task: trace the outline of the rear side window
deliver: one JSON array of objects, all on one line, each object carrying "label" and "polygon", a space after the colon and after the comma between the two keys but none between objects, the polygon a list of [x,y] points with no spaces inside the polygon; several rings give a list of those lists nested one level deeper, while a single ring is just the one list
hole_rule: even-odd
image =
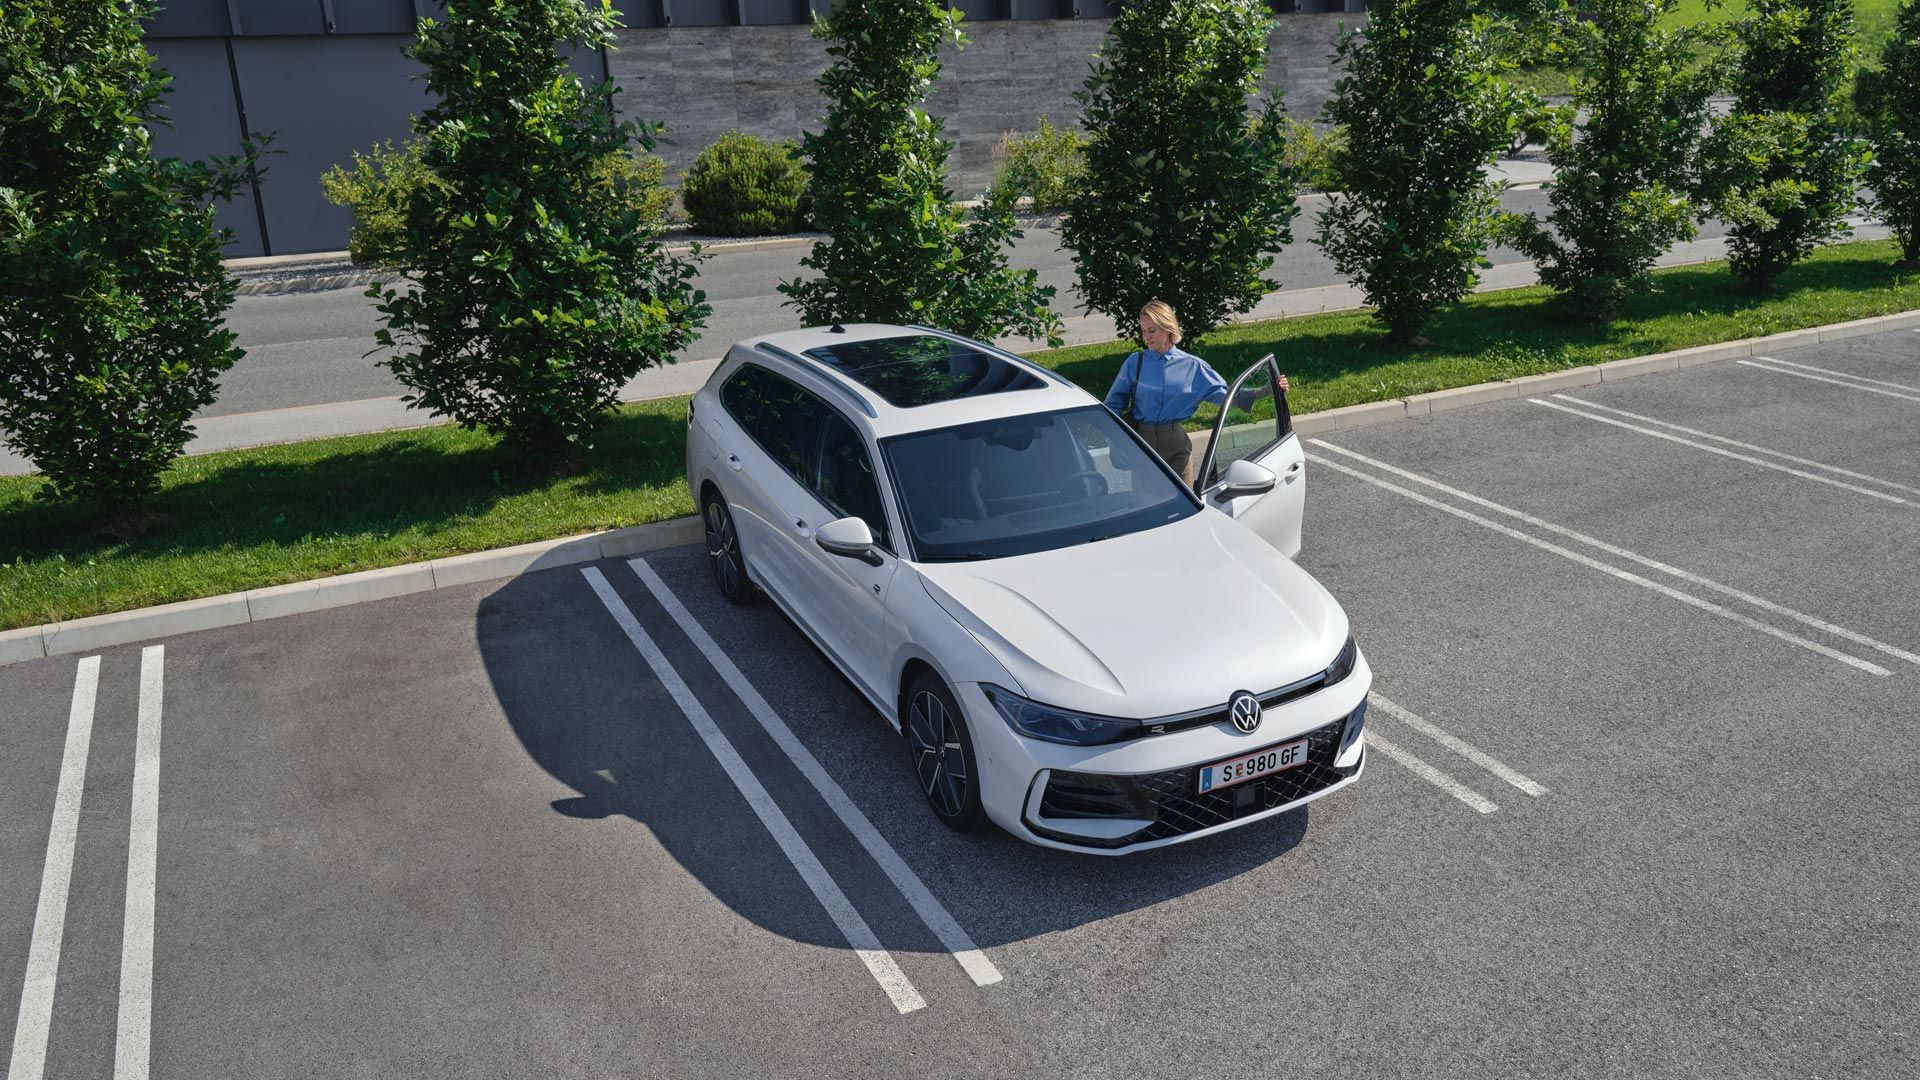
[{"label": "rear side window", "polygon": [[767,382],[773,377],[764,369],[751,364],[745,364],[735,371],[722,386],[719,396],[722,406],[745,431],[752,435],[759,407]]}]

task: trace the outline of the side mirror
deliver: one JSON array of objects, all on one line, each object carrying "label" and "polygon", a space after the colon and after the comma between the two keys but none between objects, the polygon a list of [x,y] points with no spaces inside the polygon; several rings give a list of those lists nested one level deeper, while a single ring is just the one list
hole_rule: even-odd
[{"label": "side mirror", "polygon": [[1230,463],[1217,496],[1222,499],[1262,495],[1272,490],[1277,485],[1277,478],[1273,472],[1250,460],[1242,459]]},{"label": "side mirror", "polygon": [[873,566],[881,565],[882,560],[876,549],[871,532],[865,521],[857,517],[846,517],[828,522],[815,531],[814,538],[819,547],[833,555],[856,559]]}]

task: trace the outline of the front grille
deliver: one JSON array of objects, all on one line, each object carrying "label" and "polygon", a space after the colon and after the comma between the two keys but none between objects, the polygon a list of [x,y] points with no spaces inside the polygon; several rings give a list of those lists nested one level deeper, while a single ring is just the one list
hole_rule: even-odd
[{"label": "front grille", "polygon": [[1071,818],[1131,817],[1151,819],[1151,823],[1122,838],[1094,839],[1047,829],[1030,820],[1026,824],[1041,836],[1083,846],[1113,848],[1181,836],[1279,807],[1317,793],[1353,775],[1359,764],[1338,770],[1333,765],[1348,718],[1342,718],[1308,733],[1308,762],[1291,769],[1202,795],[1194,792],[1198,765],[1154,774],[1128,776],[1052,771],[1039,808],[1042,817]]}]

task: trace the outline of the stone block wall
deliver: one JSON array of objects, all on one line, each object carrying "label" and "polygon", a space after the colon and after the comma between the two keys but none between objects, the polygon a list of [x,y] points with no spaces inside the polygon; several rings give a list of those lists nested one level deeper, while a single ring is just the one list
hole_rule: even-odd
[{"label": "stone block wall", "polygon": [[[827,62],[824,44],[810,37],[806,25],[623,29],[608,56],[608,71],[620,91],[615,100],[623,114],[666,123],[670,141],[658,149],[675,178],[704,147],[731,128],[772,139],[797,139],[804,128],[817,130],[825,105],[814,84]],[[992,182],[994,147],[1007,131],[1033,131],[1043,115],[1059,126],[1077,125],[1080,113],[1072,94],[1082,86],[1110,19],[986,21],[967,26],[970,43],[964,50],[944,50],[943,71],[928,102],[929,111],[942,118],[954,149],[950,159],[953,190],[969,198]],[[1284,91],[1289,114],[1305,119],[1317,118],[1337,76],[1331,56],[1341,26],[1364,26],[1365,13],[1297,13],[1276,17],[1263,87]]]}]

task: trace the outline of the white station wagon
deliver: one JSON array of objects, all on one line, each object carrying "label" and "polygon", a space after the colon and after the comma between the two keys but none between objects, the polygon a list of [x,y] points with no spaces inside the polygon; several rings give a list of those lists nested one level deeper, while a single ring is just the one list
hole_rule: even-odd
[{"label": "white station wagon", "polygon": [[686,472],[703,514],[713,582],[728,599],[745,604],[763,590],[898,731],[929,807],[947,826],[968,831],[989,820],[1028,842],[1112,854],[1180,842],[1281,813],[1353,783],[1365,765],[1362,732],[1371,673],[1334,598],[1290,558],[1300,547],[1305,468],[1271,356],[1239,377],[1232,400],[1272,395],[1270,418],[1224,409],[1189,489],[1111,410],[1055,373],[991,346],[923,326],[840,325],[763,336],[738,343],[690,403]]}]

